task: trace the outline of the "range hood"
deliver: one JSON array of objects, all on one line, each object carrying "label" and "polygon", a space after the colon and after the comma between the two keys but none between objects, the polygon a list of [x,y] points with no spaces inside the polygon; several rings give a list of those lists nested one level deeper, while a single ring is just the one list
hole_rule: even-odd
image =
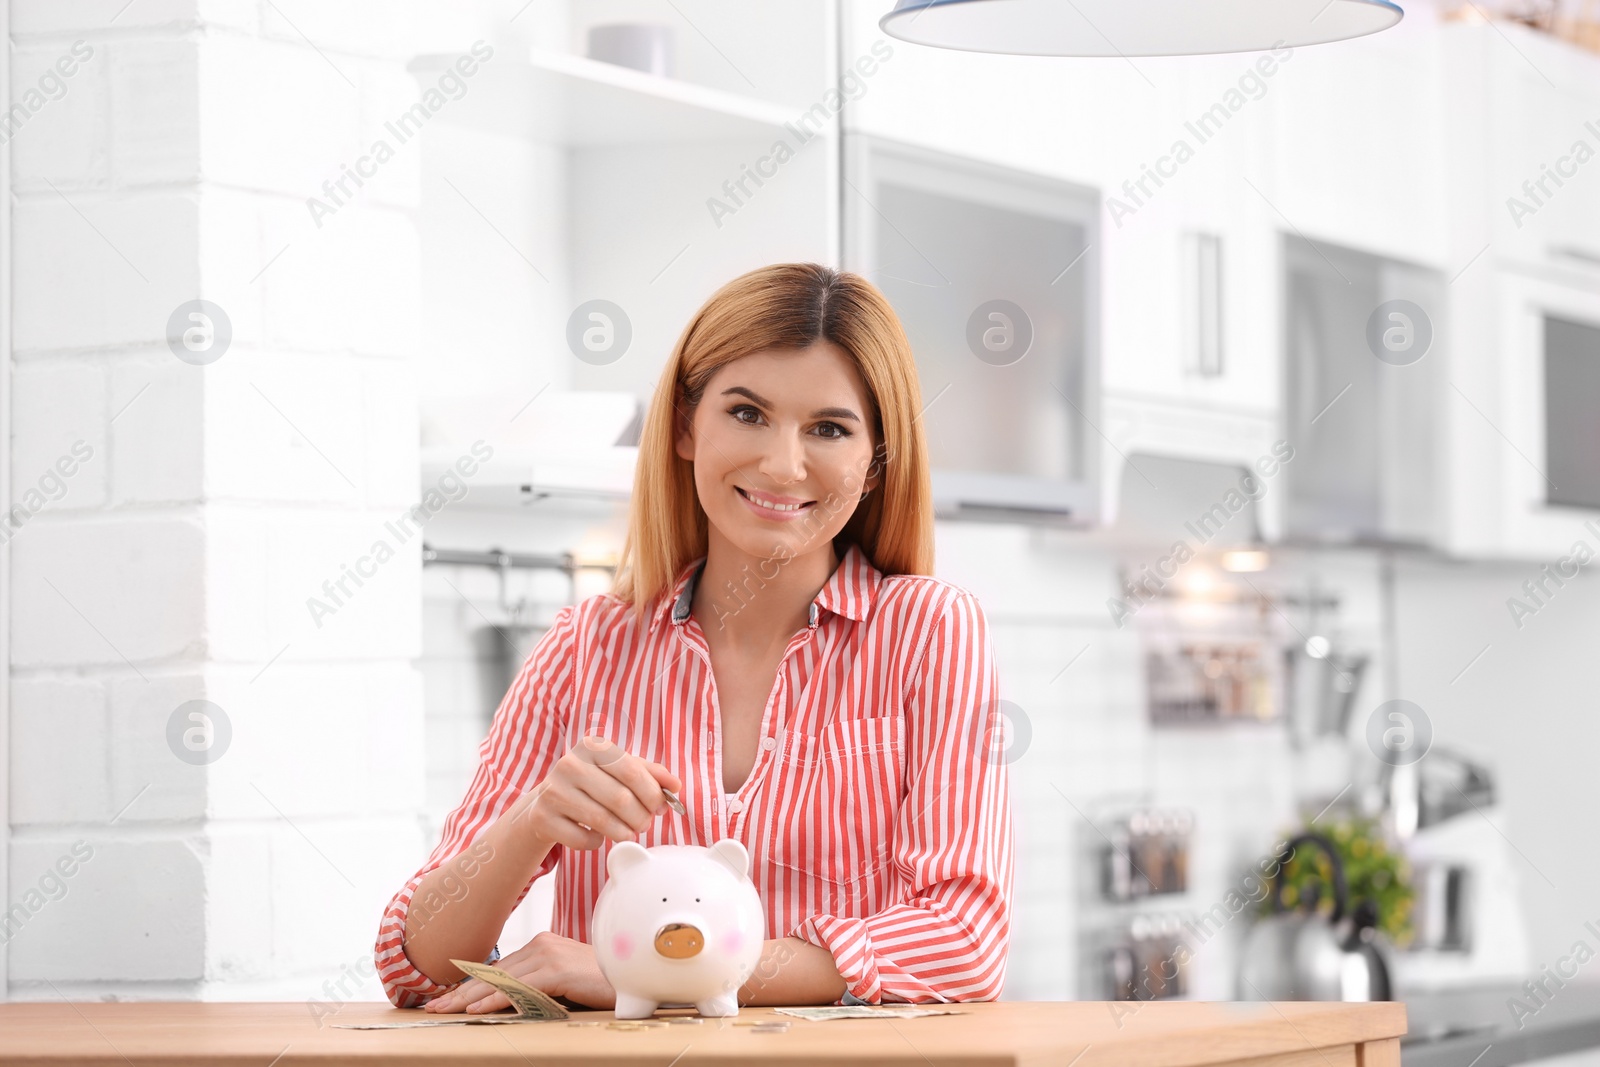
[{"label": "range hood", "polygon": [[1260,548],[1263,538],[1257,501],[1275,489],[1275,479],[1244,465],[1146,453],[1130,453],[1119,483],[1115,518],[1106,531],[1120,544],[1166,549],[1181,540],[1195,553]]}]

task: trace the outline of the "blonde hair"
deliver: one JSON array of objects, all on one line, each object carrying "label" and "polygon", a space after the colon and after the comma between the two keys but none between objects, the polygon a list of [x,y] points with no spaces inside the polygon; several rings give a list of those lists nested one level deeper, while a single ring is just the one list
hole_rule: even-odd
[{"label": "blonde hair", "polygon": [[753,270],[727,283],[707,300],[683,330],[661,374],[642,427],[628,527],[612,592],[641,615],[668,591],[683,568],[707,552],[708,519],[697,497],[692,464],[675,453],[676,414],[689,418],[716,370],[749,354],[774,349],[800,349],[823,340],[837,345],[858,367],[876,411],[874,462],[867,476],[881,475],[881,483],[862,500],[834,542],[855,542],[882,573],[931,575],[933,564],[933,508],[928,460],[920,415],[920,392],[912,350],[894,310],[879,290],[859,275],[812,263],[784,263]]}]

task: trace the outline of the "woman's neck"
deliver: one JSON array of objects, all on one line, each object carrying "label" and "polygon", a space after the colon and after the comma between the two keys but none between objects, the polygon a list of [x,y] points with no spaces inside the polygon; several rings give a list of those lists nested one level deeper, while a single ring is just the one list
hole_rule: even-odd
[{"label": "woman's neck", "polygon": [[783,558],[764,558],[750,555],[720,536],[714,526],[709,532],[707,559],[690,607],[694,617],[711,640],[745,650],[761,650],[788,639],[809,622],[809,607],[840,561],[831,540],[804,554]]}]

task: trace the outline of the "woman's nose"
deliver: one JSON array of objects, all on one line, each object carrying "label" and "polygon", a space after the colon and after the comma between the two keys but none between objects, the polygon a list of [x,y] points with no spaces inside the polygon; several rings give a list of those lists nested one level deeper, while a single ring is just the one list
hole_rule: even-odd
[{"label": "woman's nose", "polygon": [[778,482],[794,482],[802,480],[805,475],[805,459],[803,443],[799,440],[798,435],[785,433],[775,435],[763,456],[760,466],[763,474]]}]

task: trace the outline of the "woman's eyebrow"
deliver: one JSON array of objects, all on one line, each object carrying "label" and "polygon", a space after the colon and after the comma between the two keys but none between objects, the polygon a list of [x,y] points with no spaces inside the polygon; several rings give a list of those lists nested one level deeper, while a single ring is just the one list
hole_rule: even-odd
[{"label": "woman's eyebrow", "polygon": [[[848,419],[860,423],[859,415],[847,408],[837,407],[830,407],[816,410],[812,414],[813,418],[833,418]],[[735,386],[724,390],[722,395],[726,396],[731,394],[742,395],[763,408],[772,408],[772,403],[749,389],[741,386]]]}]

